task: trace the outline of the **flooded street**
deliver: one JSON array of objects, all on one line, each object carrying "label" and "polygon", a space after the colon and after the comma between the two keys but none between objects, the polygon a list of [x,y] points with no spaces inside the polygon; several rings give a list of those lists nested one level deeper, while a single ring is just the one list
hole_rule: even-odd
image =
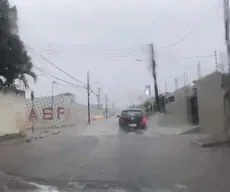
[{"label": "flooded street", "polygon": [[[118,129],[117,119],[94,121],[91,126],[87,127],[78,133],[73,127],[61,129],[60,134],[48,136],[42,139],[32,141],[32,143],[21,143],[14,141],[6,142],[1,144],[0,149],[1,156],[0,163],[0,169],[10,175],[18,176],[25,180],[36,184],[40,191],[89,191],[95,191],[95,189],[103,191],[113,190],[128,191],[179,191],[183,192],[192,191],[216,191],[218,185],[218,191],[225,191],[229,185],[227,180],[230,175],[229,161],[230,157],[230,151],[229,147],[206,149],[190,143],[194,137],[190,135],[179,136],[163,132],[157,132],[158,128],[153,125],[149,125],[149,130],[143,134],[121,134]],[[52,190],[48,187],[43,186],[55,186]]]}]

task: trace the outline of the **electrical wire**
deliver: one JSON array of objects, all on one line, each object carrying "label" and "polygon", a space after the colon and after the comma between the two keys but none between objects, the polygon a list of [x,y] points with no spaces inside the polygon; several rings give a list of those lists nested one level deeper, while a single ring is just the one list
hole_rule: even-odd
[{"label": "electrical wire", "polygon": [[[40,71],[42,74],[50,79],[49,77],[51,77],[55,79],[65,83],[73,86],[77,88],[82,88],[86,89],[86,87],[74,84],[70,82],[64,80],[53,75],[47,73],[43,73],[45,72],[38,67],[34,65],[33,67]],[[54,80],[52,79],[51,79],[52,81]]]},{"label": "electrical wire", "polygon": [[[107,48],[105,49],[112,48],[129,48],[129,47],[134,45],[130,44],[132,45],[128,44],[130,45],[126,44],[128,45],[122,44],[86,44],[78,43],[74,43],[70,45],[73,45],[71,46],[82,47],[99,48]],[[55,41],[52,41],[52,43],[48,43],[48,47],[49,46],[51,45],[51,47],[53,43],[57,43],[62,46],[65,46],[66,44]],[[48,37],[46,37],[40,33],[39,33],[36,31],[32,31],[33,35],[35,33],[41,37],[42,39],[46,38]],[[33,39],[36,41],[34,38]],[[28,24],[27,26],[29,26]],[[132,48],[131,50],[133,50]]]},{"label": "electrical wire", "polygon": [[174,0],[160,15],[153,21],[147,29],[148,30],[149,30],[163,17],[173,6],[176,2],[178,0]]},{"label": "electrical wire", "polygon": [[[109,58],[117,58],[132,57],[136,56],[138,51],[134,49],[116,49],[106,48],[106,47],[102,49],[97,49],[91,48],[91,52],[108,57]],[[48,48],[48,52],[52,54],[52,53],[60,55],[64,55],[66,53],[61,52],[59,53],[55,51],[53,51]],[[74,50],[73,48],[70,50]],[[87,46],[86,48],[88,48]],[[84,47],[83,48],[84,50]]]},{"label": "electrical wire", "polygon": [[71,88],[79,88],[73,85],[68,85],[58,82],[56,82],[57,84],[58,85]]},{"label": "electrical wire", "polygon": [[[85,83],[84,83],[81,81],[77,79],[68,73],[66,72],[62,69],[52,62],[46,57],[43,55],[39,53],[39,55],[42,59],[46,61],[51,65],[68,76],[79,83],[85,86],[86,86]],[[24,42],[25,45],[29,48],[35,51],[38,51],[32,47]]]},{"label": "electrical wire", "polygon": [[191,59],[204,58],[212,57],[216,56],[213,54],[208,55],[197,56],[187,57],[181,57],[178,59]]},{"label": "electrical wire", "polygon": [[[106,47],[102,49],[89,48],[91,49],[90,51],[94,53],[108,57],[114,56],[117,57],[132,56],[136,54],[137,54],[137,50],[133,49],[122,49],[106,48]],[[70,49],[73,50],[75,49]],[[62,52],[61,54],[63,54]]]},{"label": "electrical wire", "polygon": [[77,85],[69,82],[61,79],[52,75],[50,76],[57,80],[61,81],[67,84],[69,84],[77,88],[82,88],[86,89],[86,87]]},{"label": "electrical wire", "polygon": [[[71,83],[61,79],[52,75],[49,75],[52,77],[58,80],[66,83],[71,84],[79,88],[87,88],[87,85],[86,87],[85,83],[82,82],[66,72],[52,62],[47,58],[41,54],[39,52],[39,56],[50,64],[54,67],[61,71],[62,72],[76,81],[82,84],[83,84],[83,86],[77,85]],[[35,49],[29,45],[25,43],[24,43],[26,46],[35,51],[37,50]],[[91,93],[92,93],[97,96],[97,94],[90,88]]]},{"label": "electrical wire", "polygon": [[[205,20],[206,18],[209,14],[209,13],[205,15],[197,25],[195,25],[195,27],[189,31],[186,35],[179,40],[169,45],[160,47],[158,48],[169,48],[175,46],[180,43],[182,42],[188,37],[199,27],[200,27],[200,25],[204,22],[204,18]],[[215,4],[213,8],[211,9],[214,9],[220,0],[218,0]]]},{"label": "electrical wire", "polygon": [[[92,44],[73,44],[70,46],[74,46],[79,48],[83,48],[91,49],[91,51],[95,52],[99,52],[99,54],[104,55],[110,55],[106,57],[114,57],[112,56],[118,57],[122,57],[131,55],[131,56],[137,52],[137,50],[133,48],[133,45],[112,45],[106,44],[108,45]],[[50,52],[54,52],[50,49],[52,49],[52,43],[50,43],[46,46],[48,46],[48,51]],[[62,44],[60,42],[59,45],[66,46]],[[37,34],[42,37],[38,32]],[[72,47],[71,49],[72,51],[74,47]],[[36,41],[36,40],[34,37],[33,39]]]},{"label": "electrical wire", "polygon": [[178,0],[174,0],[165,10],[165,11],[162,12],[157,19],[155,19],[151,25],[150,25],[148,29],[150,29],[164,16],[173,6],[176,2]]},{"label": "electrical wire", "polygon": [[[79,44],[73,43],[75,44],[71,44],[72,48],[76,47],[83,48],[89,48],[93,50],[94,51],[105,51],[105,53],[108,53],[110,51],[121,51],[119,52],[114,52],[114,54],[119,54],[122,50],[122,52],[127,51],[129,53],[136,52],[137,50],[133,48],[132,49],[133,45],[119,45],[105,44],[107,45],[99,44]],[[47,44],[48,48],[48,49],[52,49],[53,43],[49,43]],[[57,42],[59,46],[60,44],[62,48],[64,46],[67,44],[63,44],[58,42]],[[33,39],[36,41],[36,40],[34,37]],[[41,36],[40,33],[39,35]],[[103,55],[103,52],[102,53]]]},{"label": "electrical wire", "polygon": [[[55,79],[70,85],[72,85],[67,87],[78,88],[82,88],[87,89],[87,87],[82,86],[74,84],[70,82],[64,80],[53,75],[47,73],[46,75],[43,70],[36,66],[33,66],[37,69],[44,75],[48,78],[50,79],[49,76]],[[97,92],[96,94],[90,87],[90,92],[96,96],[98,96]],[[59,84],[61,83],[57,82],[55,82]],[[63,85],[67,86],[65,84],[61,84]],[[50,80],[53,81],[53,79]]]}]

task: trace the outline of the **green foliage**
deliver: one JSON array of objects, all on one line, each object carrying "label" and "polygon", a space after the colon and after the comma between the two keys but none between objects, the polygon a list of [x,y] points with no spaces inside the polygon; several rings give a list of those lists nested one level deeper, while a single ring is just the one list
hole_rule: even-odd
[{"label": "green foliage", "polygon": [[15,80],[17,79],[21,80],[24,84],[27,89],[29,87],[28,83],[27,76],[29,76],[36,80],[36,75],[33,71],[33,65],[31,59],[28,55],[23,43],[17,33],[18,29],[17,22],[17,11],[16,7],[10,7],[8,0],[0,0],[0,78],[1,76],[0,84],[7,86],[12,86],[15,84]]}]

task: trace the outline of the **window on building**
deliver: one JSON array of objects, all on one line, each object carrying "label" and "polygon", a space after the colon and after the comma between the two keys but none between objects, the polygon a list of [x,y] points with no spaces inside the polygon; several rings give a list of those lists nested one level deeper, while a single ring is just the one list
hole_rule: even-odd
[{"label": "window on building", "polygon": [[175,101],[175,97],[173,96],[171,96],[168,98],[169,102],[174,102]]}]

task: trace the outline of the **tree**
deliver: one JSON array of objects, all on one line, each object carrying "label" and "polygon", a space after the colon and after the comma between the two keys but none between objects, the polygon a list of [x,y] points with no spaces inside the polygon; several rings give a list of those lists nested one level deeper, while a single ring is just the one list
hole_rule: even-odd
[{"label": "tree", "polygon": [[33,71],[33,65],[31,59],[28,55],[23,43],[18,35],[17,16],[17,11],[16,7],[10,7],[8,0],[0,0],[0,78],[1,76],[0,84],[8,87],[15,85],[15,80],[20,79],[27,89],[29,87],[28,83],[27,76],[29,76],[36,80],[36,75]]}]

